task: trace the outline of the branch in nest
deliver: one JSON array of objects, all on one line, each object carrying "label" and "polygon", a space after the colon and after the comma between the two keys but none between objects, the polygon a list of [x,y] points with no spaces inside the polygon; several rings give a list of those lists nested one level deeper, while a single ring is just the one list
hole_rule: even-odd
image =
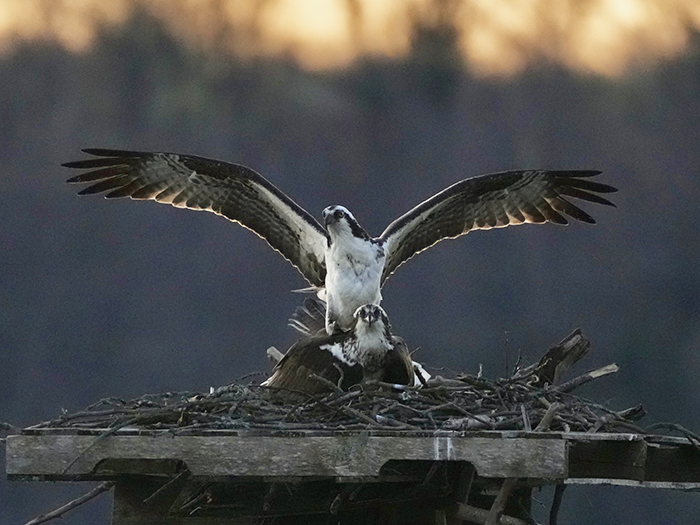
[{"label": "branch in nest", "polygon": [[619,371],[619,367],[615,364],[611,364],[581,375],[553,389],[563,393],[567,393],[572,391],[576,388],[590,381]]},{"label": "branch in nest", "polygon": [[513,379],[523,379],[532,376],[536,376],[535,384],[541,386],[548,384],[553,385],[559,383],[560,379],[567,370],[586,355],[590,349],[590,342],[583,336],[580,328],[575,330],[556,345],[549,349],[536,365],[532,365],[519,371],[514,375]]},{"label": "branch in nest", "polygon": [[700,436],[697,434],[675,423],[662,422],[660,423],[653,424],[644,429],[648,432],[658,429],[666,428],[670,431],[676,431],[682,433],[694,447],[696,450],[700,450]]},{"label": "branch in nest", "polygon": [[554,417],[556,413],[560,407],[559,403],[555,402],[555,403],[550,404],[545,414],[540,421],[534,430],[536,432],[543,432],[548,430]]},{"label": "branch in nest", "polygon": [[329,390],[339,394],[343,394],[345,393],[340,387],[329,380],[312,372],[307,376],[313,379],[320,382],[329,388]]}]

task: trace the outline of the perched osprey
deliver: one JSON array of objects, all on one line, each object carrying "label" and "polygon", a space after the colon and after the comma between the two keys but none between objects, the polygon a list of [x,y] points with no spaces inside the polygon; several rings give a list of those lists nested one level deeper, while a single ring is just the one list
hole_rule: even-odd
[{"label": "perched osprey", "polygon": [[323,334],[305,338],[294,344],[276,366],[272,376],[261,385],[315,394],[328,391],[328,384],[317,377],[325,379],[345,390],[351,386],[370,379],[411,386],[415,380],[414,367],[405,342],[400,338],[392,335],[388,318],[382,307],[375,305],[363,305],[353,314],[356,321],[353,330],[332,335]]},{"label": "perched osprey", "polygon": [[392,222],[379,237],[372,238],[345,207],[335,205],[323,210],[324,228],[307,212],[262,176],[247,167],[190,155],[97,149],[84,149],[87,153],[101,158],[65,163],[66,167],[91,170],[67,180],[74,183],[94,183],[83,189],[80,194],[106,193],[106,198],[129,197],[133,199],[149,199],[179,207],[213,212],[252,230],[290,261],[327,301],[326,329],[328,334],[352,329],[356,309],[365,304],[380,304],[383,282],[404,262],[443,239],[454,238],[476,229],[488,229],[526,223],[568,223],[564,215],[591,224],[595,219],[566,199],[571,197],[606,205],[614,204],[597,194],[615,192],[616,188],[585,179],[597,175],[600,171],[553,171],[531,170],[508,171],[466,179],[456,183],[426,200]]}]

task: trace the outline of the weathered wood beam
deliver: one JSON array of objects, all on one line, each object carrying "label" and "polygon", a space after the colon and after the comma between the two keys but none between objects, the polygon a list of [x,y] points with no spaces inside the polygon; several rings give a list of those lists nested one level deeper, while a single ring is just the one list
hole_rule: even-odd
[{"label": "weathered wood beam", "polygon": [[[502,478],[508,477],[561,478],[567,475],[567,445],[564,440],[523,438],[499,439],[477,437],[462,438],[439,434],[428,437],[375,436],[359,433],[354,435],[313,437],[231,436],[130,436],[114,435],[95,443],[95,437],[82,435],[62,436],[58,435],[10,436],[7,443],[7,473],[11,476],[41,476],[57,480],[87,479],[94,478],[98,464],[107,459],[173,460],[182,461],[194,476],[257,476],[271,478],[277,476],[316,476],[342,478],[377,477],[383,465],[391,460],[465,461],[473,464],[480,476]],[[65,472],[67,465],[71,465],[70,473]]]}]

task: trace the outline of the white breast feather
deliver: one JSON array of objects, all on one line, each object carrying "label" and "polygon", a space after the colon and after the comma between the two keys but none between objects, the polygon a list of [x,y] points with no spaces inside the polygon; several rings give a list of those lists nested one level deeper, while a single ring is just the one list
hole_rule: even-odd
[{"label": "white breast feather", "polygon": [[390,347],[390,343],[386,338],[383,323],[377,322],[372,327],[368,327],[365,323],[358,323],[356,329],[357,343],[355,348],[356,358],[360,363],[365,364],[370,360],[381,357],[387,353]]},{"label": "white breast feather", "polygon": [[348,235],[343,235],[335,239],[327,256],[327,272],[326,283],[329,311],[334,317],[342,328],[346,329],[353,325],[353,315],[356,309],[365,304],[380,304],[382,298],[380,291],[380,280],[385,260],[382,247],[369,241]]}]

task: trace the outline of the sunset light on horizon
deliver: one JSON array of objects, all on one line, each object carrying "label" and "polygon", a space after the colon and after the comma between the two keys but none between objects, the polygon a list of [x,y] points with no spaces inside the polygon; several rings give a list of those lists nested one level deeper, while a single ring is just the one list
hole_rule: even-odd
[{"label": "sunset light on horizon", "polygon": [[473,71],[482,75],[506,75],[519,73],[530,64],[543,61],[561,65],[576,71],[612,76],[682,55],[695,31],[700,30],[700,3],[692,0],[592,0],[588,2],[541,0],[253,0],[246,2],[227,0],[67,0],[0,0],[0,53],[9,53],[21,42],[54,42],[73,52],[88,52],[104,28],[117,28],[141,11],[160,21],[171,34],[196,50],[230,52],[244,58],[291,56],[304,68],[320,70],[344,67],[365,56],[399,58],[410,54],[416,28],[437,29],[451,26],[455,29],[456,46]]}]

